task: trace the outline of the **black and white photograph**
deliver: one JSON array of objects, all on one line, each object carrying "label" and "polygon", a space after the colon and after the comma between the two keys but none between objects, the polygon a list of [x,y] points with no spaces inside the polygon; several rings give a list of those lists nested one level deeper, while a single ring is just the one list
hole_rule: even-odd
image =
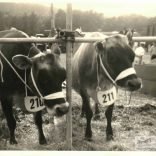
[{"label": "black and white photograph", "polygon": [[49,153],[55,151],[91,151],[110,152],[119,151],[150,152],[156,151],[156,1],[152,0],[47,0],[0,0],[0,151],[48,151]]}]

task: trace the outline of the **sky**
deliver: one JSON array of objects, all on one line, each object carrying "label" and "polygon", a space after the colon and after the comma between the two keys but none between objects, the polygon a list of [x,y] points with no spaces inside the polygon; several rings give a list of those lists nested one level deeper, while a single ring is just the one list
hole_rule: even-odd
[{"label": "sky", "polygon": [[77,9],[85,11],[86,10],[92,10],[104,14],[104,16],[110,16],[108,17],[115,16],[119,16],[123,15],[136,14],[143,15],[148,17],[152,17],[156,16],[156,0],[0,0],[0,2],[16,2],[21,3],[19,2],[32,3],[40,3],[46,5],[50,5],[50,3],[53,3],[54,7],[64,9],[66,9],[66,3],[72,3],[72,8],[73,10]]}]

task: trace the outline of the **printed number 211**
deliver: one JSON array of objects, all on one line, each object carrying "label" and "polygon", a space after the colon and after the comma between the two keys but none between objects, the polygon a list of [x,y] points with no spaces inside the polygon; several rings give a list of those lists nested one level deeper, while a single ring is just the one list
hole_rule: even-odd
[{"label": "printed number 211", "polygon": [[103,99],[103,103],[106,103],[112,100],[114,100],[114,96],[112,91],[111,93],[105,94],[103,95],[104,101]]}]

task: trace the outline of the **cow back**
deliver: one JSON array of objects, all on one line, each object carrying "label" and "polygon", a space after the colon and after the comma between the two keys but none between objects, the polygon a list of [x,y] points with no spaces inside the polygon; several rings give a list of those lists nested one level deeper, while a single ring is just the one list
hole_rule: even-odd
[{"label": "cow back", "polygon": [[[95,48],[94,43],[82,43],[78,49],[75,53],[73,57],[72,63],[73,67],[73,86],[78,92],[81,87],[81,85],[93,85],[97,78],[96,75],[96,62],[97,64]],[[95,33],[91,33],[86,35],[85,38],[86,38],[93,37],[91,38],[97,37],[101,38],[105,38],[108,37],[100,33],[96,32]]]}]

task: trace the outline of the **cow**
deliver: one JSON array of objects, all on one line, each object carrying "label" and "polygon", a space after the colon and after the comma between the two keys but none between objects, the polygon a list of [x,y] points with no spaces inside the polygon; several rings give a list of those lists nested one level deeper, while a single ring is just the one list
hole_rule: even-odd
[{"label": "cow", "polygon": [[[23,99],[22,101],[26,101],[25,107],[29,111],[34,114],[34,119],[39,135],[39,144],[46,144],[47,142],[43,132],[42,125],[42,109],[46,108],[47,112],[51,115],[55,116],[60,117],[64,115],[68,112],[69,104],[66,102],[65,97],[62,91],[62,83],[66,77],[66,71],[63,67],[60,62],[60,50],[57,45],[54,45],[51,52],[46,52],[42,53],[33,43],[24,43],[6,43],[0,44],[0,70],[1,74],[0,79],[0,99],[3,111],[6,118],[10,134],[10,144],[16,144],[18,143],[15,137],[16,121],[14,117],[12,108],[14,101],[15,97],[19,97]],[[11,30],[1,31],[0,36],[2,38],[28,38],[29,36],[25,33],[19,30],[15,29]],[[27,98],[24,97],[27,91]],[[27,105],[27,102],[30,102],[30,106]],[[38,102],[36,106],[34,100]],[[35,99],[32,99],[33,96]],[[23,105],[23,103],[20,104]]]},{"label": "cow", "polygon": [[[73,77],[72,76],[73,82],[73,87],[80,95],[82,99],[82,113],[85,113],[87,124],[86,122],[85,139],[88,140],[92,140],[92,136],[91,121],[93,116],[93,112],[90,105],[90,96],[94,100],[97,105],[99,103],[104,104],[106,95],[104,94],[101,95],[102,99],[102,103],[99,97],[100,95],[100,91],[108,91],[113,88],[117,86],[123,87],[131,91],[138,90],[141,86],[141,81],[137,76],[132,64],[134,60],[135,54],[131,48],[128,44],[128,40],[125,36],[120,34],[111,36],[106,36],[99,32],[91,33],[85,37],[94,37],[103,38],[103,41],[98,41],[94,43],[82,43],[79,48],[75,53],[73,57],[72,63]],[[106,137],[107,140],[113,140],[113,132],[111,124],[113,109],[115,101],[109,101],[113,103],[105,103],[109,105],[108,106],[105,112],[106,120],[107,118]]]}]

